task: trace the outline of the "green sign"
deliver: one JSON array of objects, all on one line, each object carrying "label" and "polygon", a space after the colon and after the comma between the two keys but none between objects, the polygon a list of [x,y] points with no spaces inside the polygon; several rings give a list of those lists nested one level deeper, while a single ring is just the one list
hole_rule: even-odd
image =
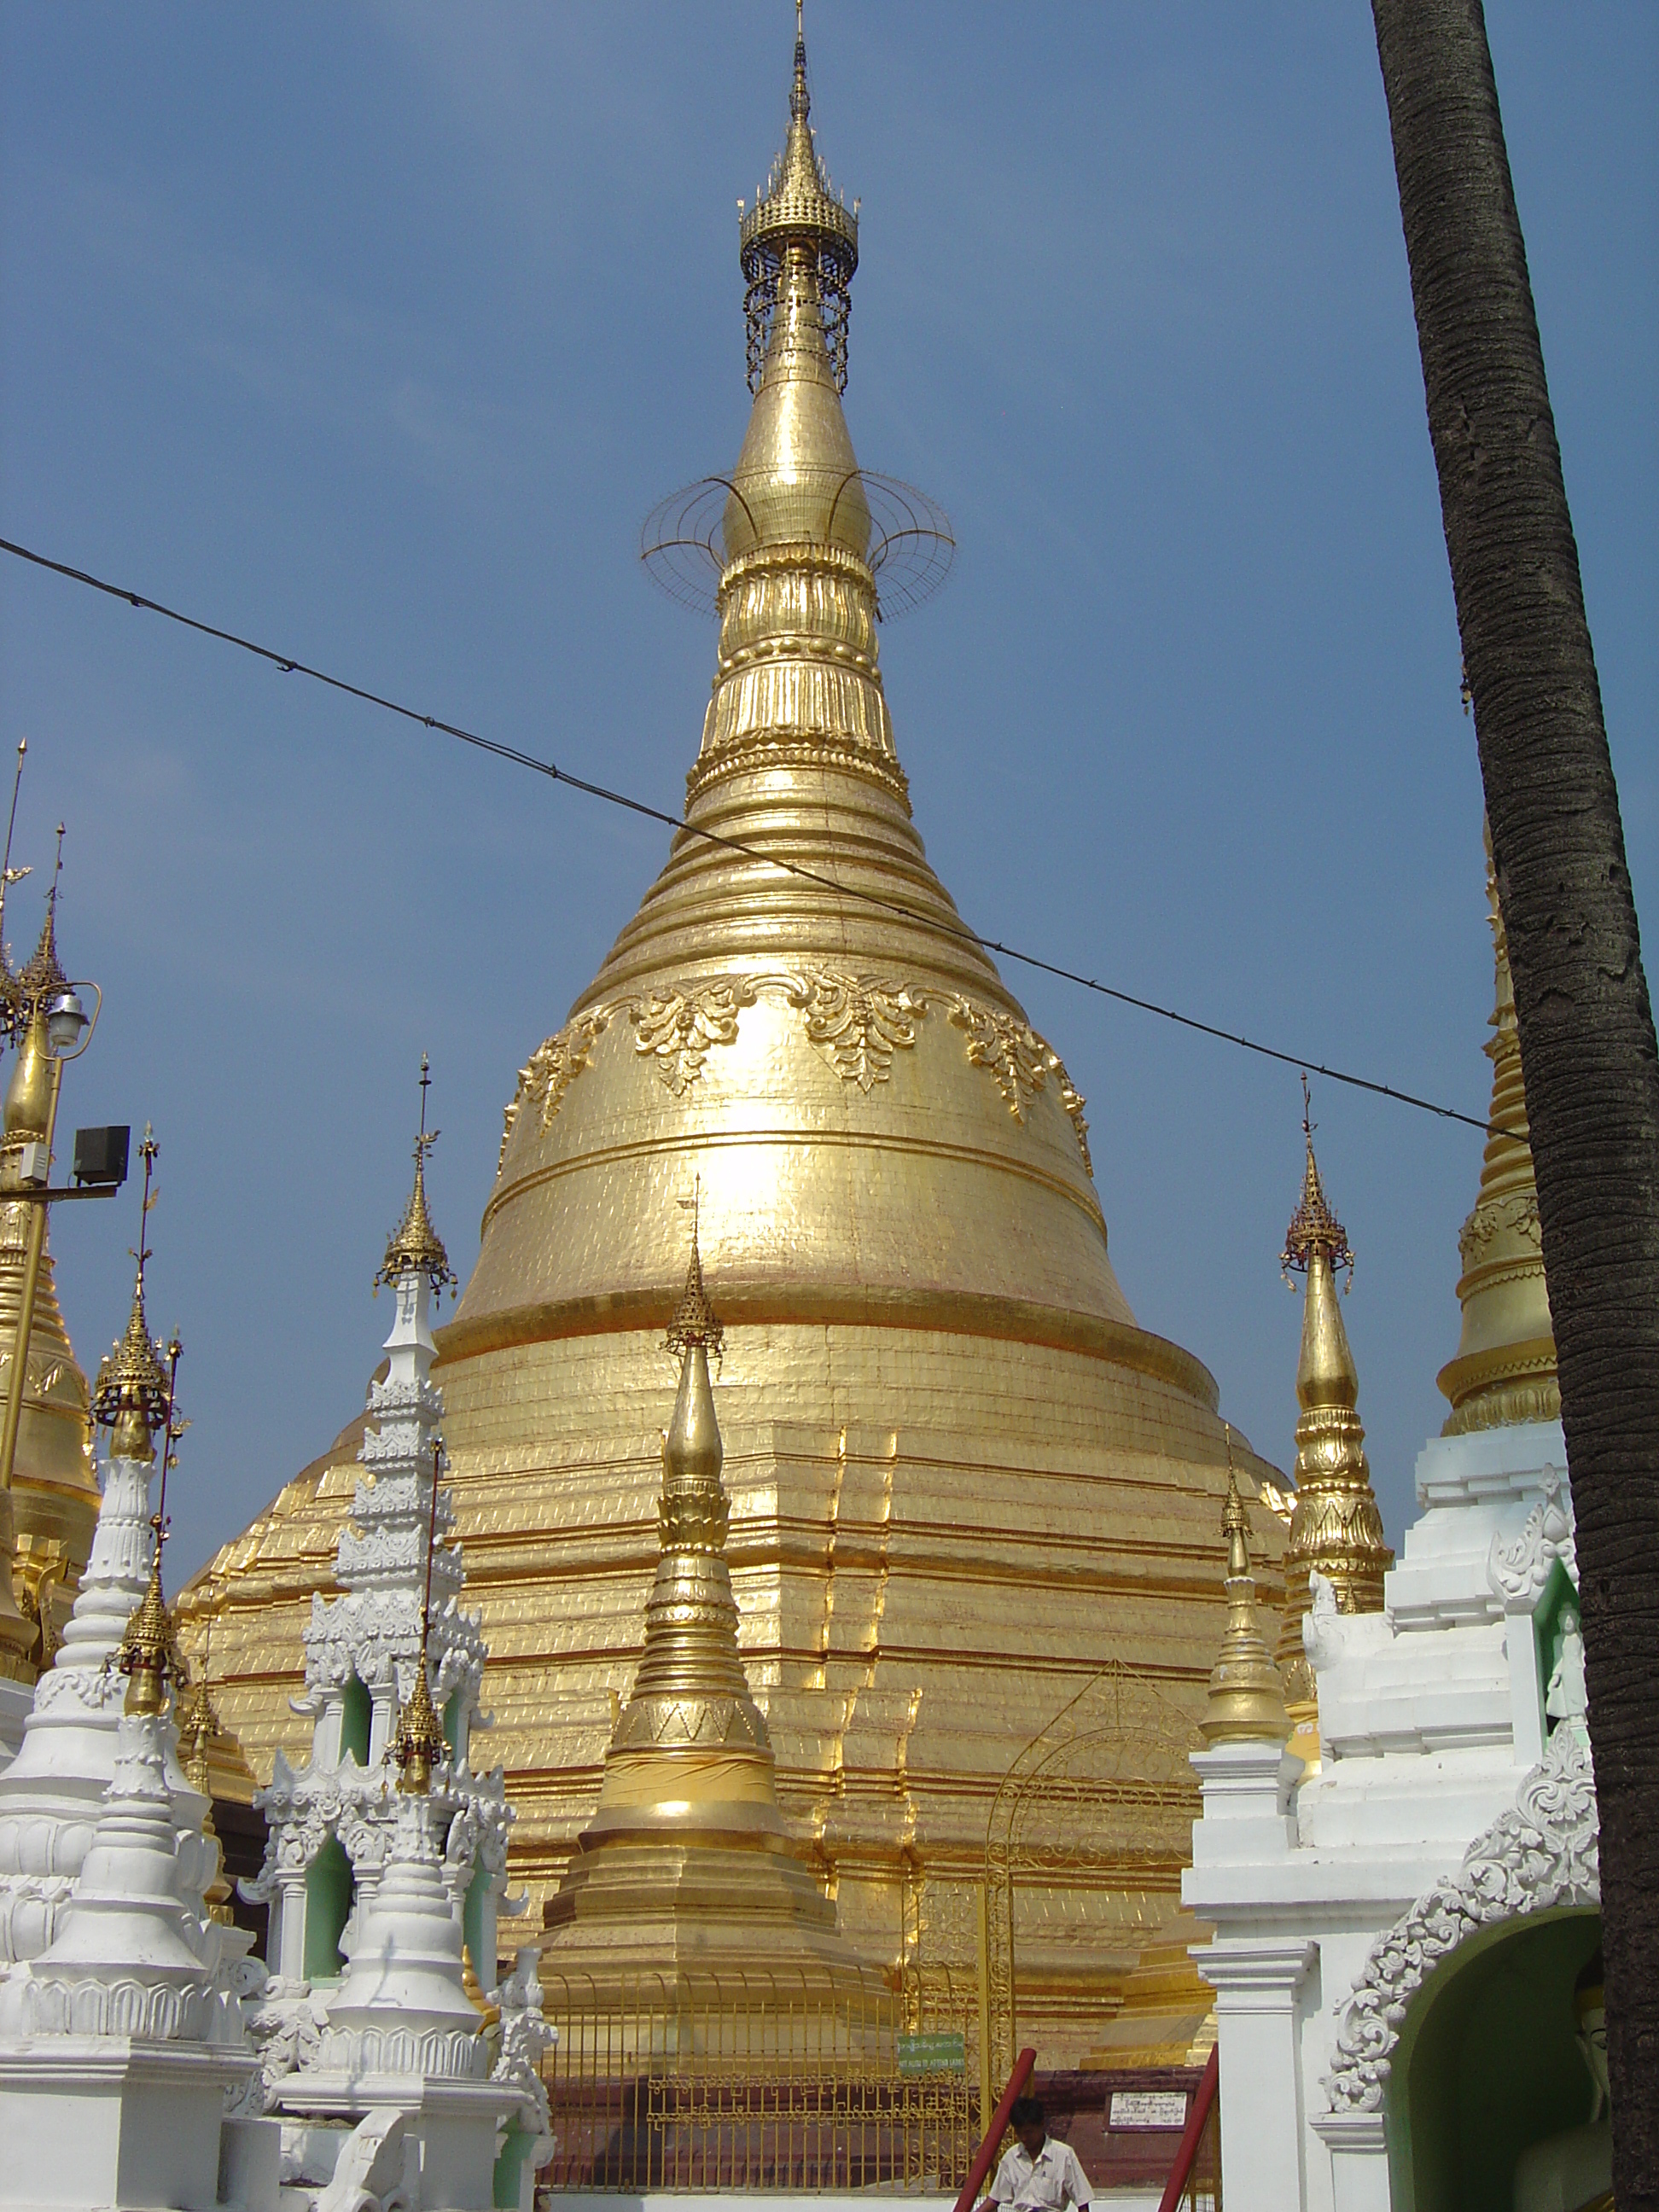
[{"label": "green sign", "polygon": [[897,2038],[897,2067],[901,2076],[966,2071],[965,2036],[960,2032],[936,2032],[926,2033],[902,2034]]}]

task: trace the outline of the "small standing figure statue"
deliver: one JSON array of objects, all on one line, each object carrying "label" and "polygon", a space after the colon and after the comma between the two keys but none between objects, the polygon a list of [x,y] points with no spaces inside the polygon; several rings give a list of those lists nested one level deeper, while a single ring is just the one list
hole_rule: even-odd
[{"label": "small standing figure statue", "polygon": [[1560,1638],[1558,1656],[1547,1687],[1546,1711],[1552,1720],[1583,1721],[1588,1707],[1583,1644],[1577,1610],[1572,1605],[1564,1605],[1559,1616]]}]

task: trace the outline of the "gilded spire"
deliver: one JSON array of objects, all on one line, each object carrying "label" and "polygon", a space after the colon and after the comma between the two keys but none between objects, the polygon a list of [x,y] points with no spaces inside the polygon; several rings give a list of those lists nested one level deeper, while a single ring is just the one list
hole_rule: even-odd
[{"label": "gilded spire", "polygon": [[167,1419],[171,1389],[161,1349],[149,1332],[144,1298],[145,1266],[152,1254],[146,1242],[154,1164],[160,1150],[147,1123],[140,1151],[145,1175],[133,1298],[126,1329],[100,1364],[92,1395],[92,1410],[97,1424],[111,1430],[111,1456],[148,1462],[155,1458],[151,1438]]},{"label": "gilded spire", "polygon": [[724,1350],[724,1330],[714,1314],[705,1288],[700,1257],[697,1212],[701,1193],[694,1204],[692,1243],[687,1277],[665,1336],[665,1350],[682,1356],[699,1346],[719,1359]]},{"label": "gilded spire", "polygon": [[1495,1000],[1486,1049],[1494,1066],[1489,1126],[1476,1204],[1462,1226],[1460,1241],[1462,1271],[1456,1288],[1463,1315],[1458,1352],[1437,1378],[1452,1408],[1443,1433],[1454,1434],[1512,1423],[1557,1420],[1560,1412],[1555,1349],[1545,1273],[1518,1031],[1489,830],[1483,823],[1486,859],[1486,890],[1494,941]]},{"label": "gilded spire", "polygon": [[1219,1653],[1211,1673],[1206,1709],[1200,1726],[1209,1745],[1231,1741],[1286,1742],[1292,1731],[1279,1672],[1259,1626],[1248,1540],[1248,1521],[1231,1462],[1230,1433],[1228,1438],[1229,1482],[1223,1527],[1228,1547],[1225,1586],[1229,1613]]},{"label": "gilded spire", "polygon": [[377,1289],[382,1284],[392,1285],[406,1274],[425,1275],[435,1294],[456,1280],[443,1244],[431,1222],[424,1188],[424,1161],[441,1132],[426,1130],[427,1096],[430,1082],[428,1060],[423,1053],[421,1064],[421,1126],[414,1147],[415,1172],[412,1191],[399,1226],[389,1239],[383,1261],[374,1279]]},{"label": "gilded spire", "polygon": [[1331,1581],[1343,1611],[1381,1611],[1383,1575],[1392,1562],[1371,1488],[1357,1402],[1358,1378],[1336,1293],[1335,1268],[1354,1265],[1346,1231],[1328,1201],[1316,1158],[1304,1077],[1305,1169],[1302,1197],[1287,1230],[1281,1267],[1305,1273],[1306,1287],[1297,1392],[1301,1410],[1295,1430],[1297,1494],[1285,1559],[1287,1601],[1281,1654],[1294,1668],[1300,1658],[1300,1617],[1307,1601],[1309,1571],[1316,1569]]},{"label": "gilded spire", "polygon": [[[222,1728],[209,1690],[211,1619],[209,1615],[198,1674],[190,1695],[174,1713],[179,1763],[192,1788],[207,1802],[201,1825],[204,1837],[216,1838],[212,1809],[214,1796],[211,1750]],[[225,1875],[222,1852],[220,1862],[203,1895],[209,1918],[223,1924],[232,1924],[231,1887]]]}]

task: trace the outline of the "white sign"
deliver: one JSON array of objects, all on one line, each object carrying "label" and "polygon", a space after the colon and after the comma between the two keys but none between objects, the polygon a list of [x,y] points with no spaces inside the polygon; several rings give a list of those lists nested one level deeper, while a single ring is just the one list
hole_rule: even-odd
[{"label": "white sign", "polygon": [[1188,2100],[1185,2092],[1139,2091],[1115,2091],[1110,2099],[1109,2124],[1112,2128],[1184,2128],[1188,2115]]}]

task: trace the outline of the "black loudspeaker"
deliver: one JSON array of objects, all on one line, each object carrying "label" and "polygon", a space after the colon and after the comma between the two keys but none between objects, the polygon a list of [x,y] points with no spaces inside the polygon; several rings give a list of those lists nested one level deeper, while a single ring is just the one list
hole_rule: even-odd
[{"label": "black loudspeaker", "polygon": [[74,1149],[74,1178],[77,1186],[119,1186],[127,1179],[131,1126],[118,1125],[76,1130]]}]

